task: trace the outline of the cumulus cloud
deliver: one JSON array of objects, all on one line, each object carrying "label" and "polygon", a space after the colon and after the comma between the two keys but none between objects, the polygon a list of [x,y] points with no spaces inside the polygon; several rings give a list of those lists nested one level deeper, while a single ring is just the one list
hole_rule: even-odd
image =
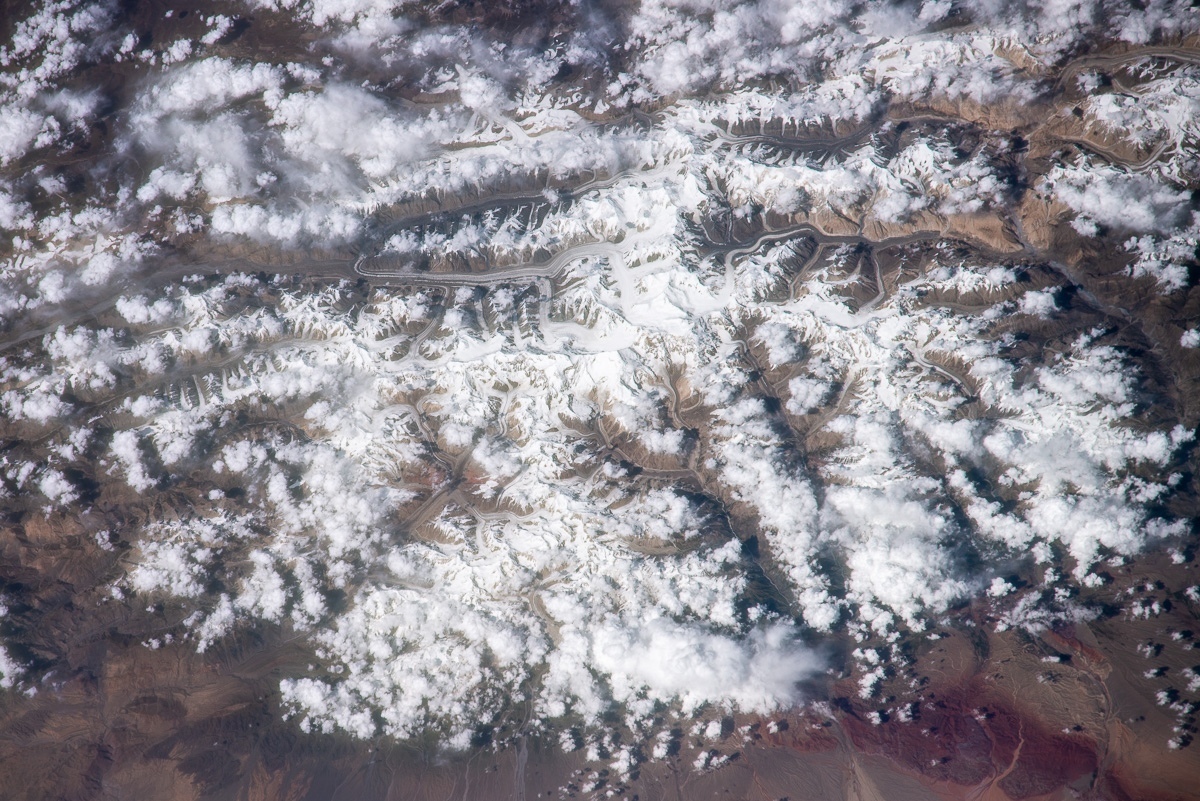
[{"label": "cumulus cloud", "polygon": [[763,713],[789,706],[798,699],[796,684],[820,668],[820,661],[794,644],[793,635],[782,626],[755,632],[747,645],[719,635],[688,630],[657,619],[639,630],[602,627],[594,635],[592,665],[610,675],[614,694],[618,700],[630,701],[644,694],[659,698],[670,697],[679,698],[686,713],[711,703],[726,704],[743,711]]},{"label": "cumulus cloud", "polygon": [[[0,688],[9,689],[13,687],[24,671],[23,666],[14,659],[5,648],[0,647]],[[8,616],[8,608],[0,603],[0,621]]]},{"label": "cumulus cloud", "polygon": [[156,485],[155,479],[151,477],[144,463],[138,436],[134,431],[121,431],[114,434],[110,448],[113,455],[124,470],[127,483],[136,490],[141,491],[147,490]]},{"label": "cumulus cloud", "polygon": [[1027,292],[1022,295],[1017,304],[1021,312],[1043,318],[1049,317],[1058,309],[1057,288]]},{"label": "cumulus cloud", "polygon": [[1189,225],[1182,226],[1168,236],[1147,235],[1131,237],[1125,244],[1126,250],[1137,257],[1129,269],[1130,275],[1135,278],[1146,276],[1152,277],[1164,291],[1170,292],[1184,288],[1188,285],[1189,265],[1196,263],[1197,249],[1200,245],[1200,213],[1193,212]]},{"label": "cumulus cloud", "polygon": [[[45,170],[17,176],[27,155],[84,130],[101,105],[93,94],[54,86],[89,54],[132,55],[138,41],[84,42],[114,21],[67,3],[51,3],[15,28],[0,78],[0,225],[14,231],[0,286],[0,312],[39,334],[3,353],[2,411],[18,436],[50,438],[54,459],[6,464],[5,479],[59,507],[79,502],[76,472],[94,436],[106,475],[153,502],[161,487],[197,499],[194,511],[141,526],[114,594],[156,596],[186,607],[185,638],[203,651],[240,626],[288,625],[309,635],[314,667],[282,681],[283,701],[307,730],[440,739],[457,747],[519,700],[547,725],[567,720],[598,733],[618,709],[629,728],[649,733],[664,707],[690,716],[728,709],[763,714],[800,702],[797,684],[824,665],[800,640],[840,632],[855,637],[861,697],[879,693],[892,643],[984,592],[1005,626],[1032,629],[1089,614],[1070,594],[1099,581],[1096,562],[1182,534],[1186,522],[1156,516],[1180,480],[1169,473],[1192,433],[1148,418],[1135,361],[1111,331],[1080,330],[1058,287],[1026,291],[1018,262],[923,242],[1010,204],[1012,148],[984,130],[981,143],[929,123],[872,125],[892,108],[1002,109],[1045,90],[1031,82],[1092,33],[1143,41],[1173,29],[1171,3],[1149,3],[1143,20],[1086,2],[956,9],[948,2],[876,4],[646,0],[599,34],[528,48],[463,29],[410,30],[406,1],[262,0],[251,7],[322,29],[310,64],[212,56],[232,18],[212,17],[198,43],[183,39],[138,62],[145,75],[117,126],[115,151],[140,168],[73,206],[65,179]],[[1130,255],[1129,273],[1172,291],[1186,286],[1198,238],[1181,153],[1195,141],[1189,74],[1148,77],[1146,94],[1090,96],[1081,122],[1162,156],[1139,172],[1085,162],[1056,166],[1038,187],[1069,208],[1078,234],[1117,231]],[[134,284],[126,276],[159,254],[258,253],[264,245],[286,273],[316,246],[361,256],[360,268],[404,264],[411,286],[208,274],[231,266],[196,263],[196,275]],[[1028,556],[1065,576],[1063,597],[995,576]],[[414,69],[403,91],[364,77],[356,58],[371,50],[373,68]],[[1056,328],[1059,347],[1026,364],[1016,335]],[[43,323],[102,289],[110,304],[64,325]],[[593,86],[559,81],[565,63],[588,63]],[[0,685],[19,670],[0,649]],[[615,753],[614,770],[630,771],[635,753]],[[722,759],[704,751],[695,764],[710,770]],[[838,145],[817,154],[814,131]],[[617,116],[646,103],[656,114]]]},{"label": "cumulus cloud", "polygon": [[1094,235],[1097,224],[1124,231],[1170,233],[1185,219],[1189,197],[1188,193],[1157,181],[1149,176],[1125,173],[1111,167],[1086,167],[1055,168],[1047,178],[1057,197],[1078,213],[1072,226],[1083,235]]},{"label": "cumulus cloud", "polygon": [[[248,526],[271,531],[269,548],[228,530],[213,537],[154,531],[128,587],[196,600],[205,572],[241,565],[192,619],[193,639],[204,648],[231,626],[261,619],[314,627],[326,661],[342,673],[285,682],[285,698],[310,729],[380,732],[364,709],[380,710],[386,733],[404,737],[434,726],[451,743],[499,712],[501,696],[540,674],[531,691],[541,715],[599,720],[615,698],[638,720],[664,702],[697,711],[706,704],[761,711],[793,703],[796,682],[817,664],[782,621],[743,599],[749,580],[740,543],[715,534],[693,500],[682,494],[641,488],[622,465],[596,449],[624,430],[663,458],[685,459],[697,434],[664,425],[663,406],[684,386],[702,388],[709,422],[701,438],[715,492],[755,521],[765,556],[780,568],[797,619],[817,632],[844,626],[859,638],[921,628],[955,601],[988,586],[959,563],[953,542],[964,535],[1014,552],[1058,542],[1073,558],[1080,581],[1104,550],[1133,553],[1172,524],[1148,520],[1134,493],[1165,491],[1130,483],[1123,472],[1134,463],[1165,464],[1187,437],[1182,431],[1137,433],[1118,424],[1131,411],[1136,381],[1117,352],[1086,332],[1058,359],[1023,380],[1000,346],[982,336],[994,315],[962,315],[920,302],[926,291],[992,292],[1014,281],[1010,269],[944,265],[912,279],[872,310],[855,314],[826,273],[813,273],[788,301],[765,299],[754,271],[770,270],[770,259],[746,258],[743,280],[729,285],[721,262],[699,277],[672,253],[670,215],[688,214],[686,175],[680,189],[624,188],[596,213],[620,212],[631,232],[600,270],[590,266],[590,245],[580,246],[574,286],[559,299],[571,322],[539,317],[539,304],[510,285],[452,292],[437,315],[422,292],[389,291],[349,314],[343,288],[281,297],[262,353],[255,349],[265,318],[220,312],[236,280],[185,295],[160,311],[130,298],[119,311],[172,354],[203,353],[186,335],[158,329],[158,315],[188,314],[203,342],[242,343],[244,368],[215,385],[205,403],[144,404],[144,433],[118,432],[111,449],[131,485],[152,487],[142,448],[154,443],[164,464],[198,456],[185,444],[245,398],[269,405],[305,403],[310,443],[231,441],[208,457],[213,471],[244,486],[256,512]],[[750,314],[772,370],[804,369],[782,382],[792,414],[829,413],[836,457],[816,473],[791,460],[781,424],[732,356],[741,316]],[[472,480],[401,547],[385,545],[385,519],[429,491],[401,489],[395,476],[420,476],[430,448],[455,454]],[[985,466],[997,486],[1029,486],[1021,506],[1004,505],[960,468]],[[955,419],[968,380],[973,393],[1006,413],[985,421]],[[919,441],[955,469],[941,476],[907,456]],[[329,621],[325,596],[333,587],[353,590],[351,609]],[[832,550],[845,560],[839,591],[817,557]],[[1051,313],[1054,293],[1048,292],[1022,302],[1029,313]],[[969,530],[936,499],[947,494],[962,505]],[[74,375],[85,369],[60,347],[54,364]],[[355,578],[363,563],[387,566],[383,577]],[[605,434],[586,439],[579,422],[599,419]],[[324,544],[318,553],[299,547],[311,535]],[[570,218],[546,218],[565,232]],[[687,382],[663,384],[673,370]],[[218,558],[242,548],[242,559]]]}]

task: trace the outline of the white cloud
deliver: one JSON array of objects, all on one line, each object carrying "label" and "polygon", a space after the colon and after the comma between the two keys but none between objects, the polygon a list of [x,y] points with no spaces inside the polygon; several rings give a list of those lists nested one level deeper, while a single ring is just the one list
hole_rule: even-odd
[{"label": "white cloud", "polygon": [[111,451],[124,471],[127,483],[136,490],[143,492],[155,486],[156,482],[149,474],[144,464],[137,434],[131,431],[120,431],[114,434],[110,447]]},{"label": "white cloud", "polygon": [[[11,689],[15,684],[24,671],[24,667],[13,658],[6,649],[0,646],[0,689]],[[8,608],[0,603],[0,620],[8,616]]]},{"label": "white cloud", "polygon": [[1014,591],[1015,587],[1011,583],[1000,577],[995,577],[992,581],[987,590],[988,594],[993,597],[998,598],[1005,596]]},{"label": "white cloud", "polygon": [[800,376],[789,380],[788,387],[790,395],[787,405],[788,410],[795,414],[805,414],[820,408],[829,396],[831,388],[827,382],[817,379]]},{"label": "white cloud", "polygon": [[11,419],[19,420],[26,419],[44,425],[67,414],[72,408],[60,398],[61,388],[43,381],[37,381],[23,390],[9,390],[0,395],[0,402]]},{"label": "white cloud", "polygon": [[1130,267],[1130,275],[1135,278],[1151,276],[1164,291],[1170,292],[1184,288],[1188,283],[1188,265],[1194,263],[1200,242],[1200,213],[1192,212],[1190,225],[1183,226],[1166,237],[1146,235],[1131,238],[1124,244],[1127,251],[1136,254],[1136,259]]},{"label": "white cloud", "polygon": [[1022,313],[1044,318],[1050,317],[1058,308],[1057,296],[1057,287],[1048,289],[1026,292],[1019,298],[1018,307]]},{"label": "white cloud", "polygon": [[1046,177],[1056,196],[1078,213],[1071,225],[1084,236],[1094,235],[1097,223],[1121,231],[1170,233],[1184,221],[1190,194],[1143,175],[1125,173],[1108,166],[1086,167],[1057,167]]},{"label": "white cloud", "polygon": [[729,704],[740,710],[762,713],[790,706],[797,698],[796,684],[819,668],[819,662],[794,644],[792,635],[783,627],[755,632],[748,645],[721,636],[693,631],[659,620],[649,621],[641,630],[603,627],[595,632],[592,647],[592,665],[611,676],[613,696],[622,701],[632,701],[643,694],[656,698],[680,697],[685,713],[710,703]]},{"label": "white cloud", "polygon": [[[453,746],[516,702],[546,720],[575,717],[594,751],[615,703],[630,728],[647,730],[664,705],[687,715],[732,708],[763,713],[797,702],[797,682],[820,666],[798,639],[836,630],[865,641],[921,629],[960,599],[990,592],[1003,626],[1037,627],[1088,614],[1069,597],[1078,584],[1096,584],[1095,562],[1180,534],[1183,523],[1150,515],[1175,489],[1165,473],[1190,433],[1141,425],[1137,366],[1099,330],[1065,337],[1040,366],[1020,362],[1013,331],[1072,325],[1055,288],[1019,292],[1017,269],[940,246],[903,251],[899,270],[845,247],[807,264],[807,241],[781,229],[710,255],[697,233],[702,225],[762,226],[826,219],[839,230],[943,232],[1009,202],[1003,175],[1012,154],[988,133],[979,148],[924,127],[847,139],[827,156],[786,145],[821,131],[854,131],[887,108],[1004,108],[1034,97],[1033,76],[1100,30],[1134,40],[1183,27],[1160,2],[1139,21],[1083,3],[978,7],[971,26],[942,29],[950,2],[862,7],[840,2],[643,2],[630,9],[619,61],[585,35],[540,52],[452,27],[412,30],[403,1],[278,0],[255,5],[325,29],[312,64],[271,64],[204,56],[234,23],[214,16],[199,43],[171,43],[120,120],[116,149],[140,159],[138,175],[77,205],[69,194],[60,174],[2,175],[0,225],[13,229],[12,256],[1,263],[0,311],[19,328],[102,292],[116,300],[93,321],[53,327],[4,356],[3,410],[17,431],[53,427],[54,460],[84,458],[87,437],[65,429],[98,408],[112,427],[110,476],[151,499],[160,483],[180,484],[212,507],[132,533],[134,561],[113,592],[171,595],[188,609],[187,634],[202,651],[240,625],[287,624],[307,633],[316,649],[314,673],[282,682],[284,701],[308,729],[406,737],[432,732]],[[1082,123],[1157,155],[1139,173],[1082,162],[1054,169],[1042,187],[1073,209],[1076,231],[1124,231],[1132,275],[1183,289],[1197,244],[1185,154],[1196,138],[1189,71],[1148,75],[1137,97],[1092,87]],[[87,129],[99,96],[54,85],[86,56],[138,45],[82,42],[108,22],[54,2],[17,27],[0,60],[0,166]],[[371,247],[362,233],[376,234],[391,258],[424,260],[465,285],[441,290],[375,286],[365,301],[349,284],[289,289],[243,276],[186,279],[155,295],[122,282],[156,248],[249,248]],[[1059,590],[1022,590],[962,556],[963,548],[1010,563],[1026,554],[1069,575]],[[79,500],[68,466],[54,462],[12,462],[7,479],[62,506]],[[362,79],[361,59],[412,72],[417,104]],[[861,648],[859,691],[870,698],[888,675],[885,648]],[[591,117],[646,100],[658,110],[648,124],[594,125]],[[560,65],[574,57],[610,84],[600,91],[555,82]],[[765,571],[784,613],[757,601]],[[409,215],[447,208],[435,225],[407,225]],[[613,750],[613,770],[632,770],[635,752]],[[695,764],[711,770],[726,758],[705,750]],[[0,684],[16,670],[0,649]]]},{"label": "white cloud", "polygon": [[74,486],[59,470],[49,469],[43,473],[38,482],[38,488],[46,498],[56,505],[67,506],[75,502],[79,496]]},{"label": "white cloud", "polygon": [[43,129],[45,118],[28,109],[15,106],[0,106],[0,167],[23,156],[31,147]]}]

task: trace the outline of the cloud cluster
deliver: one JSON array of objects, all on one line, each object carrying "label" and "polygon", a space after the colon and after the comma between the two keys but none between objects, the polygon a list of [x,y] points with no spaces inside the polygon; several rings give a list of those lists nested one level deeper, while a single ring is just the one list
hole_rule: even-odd
[{"label": "cloud cluster", "polygon": [[[907,278],[879,302],[856,308],[831,271],[851,266],[836,259],[807,276],[791,299],[765,290],[782,279],[791,248],[783,243],[741,260],[693,259],[677,237],[696,204],[693,175],[682,169],[654,188],[638,184],[636,173],[565,215],[544,219],[574,245],[563,262],[570,283],[547,301],[535,282],[448,291],[377,290],[370,300],[349,302],[348,285],[307,293],[287,291],[263,306],[268,286],[239,275],[155,301],[125,297],[118,308],[136,335],[120,342],[105,331],[58,330],[43,341],[51,381],[118,393],[147,358],[189,367],[159,397],[133,396],[121,403],[131,422],[111,436],[108,451],[116,474],[141,493],[178,483],[183,466],[213,481],[216,512],[144,529],[132,571],[113,591],[170,595],[195,606],[190,634],[202,649],[230,628],[257,620],[311,630],[322,661],[317,674],[285,680],[283,693],[309,728],[409,737],[434,727],[448,742],[464,746],[479,723],[497,720],[515,700],[528,699],[545,722],[573,716],[596,725],[615,701],[637,728],[666,703],[687,714],[708,704],[762,712],[794,701],[796,683],[818,664],[796,641],[799,631],[843,628],[861,638],[923,628],[952,604],[993,584],[962,559],[963,543],[980,553],[1065,555],[1079,582],[1105,554],[1130,554],[1184,525],[1148,515],[1147,502],[1170,490],[1132,470],[1165,466],[1189,437],[1182,429],[1139,433],[1120,424],[1134,412],[1136,378],[1120,352],[1084,331],[1058,359],[1030,372],[987,332],[1013,308],[1041,309],[1042,300],[996,301],[984,315],[962,315],[921,301],[929,292],[998,292],[1012,274],[952,263]],[[754,522],[764,558],[783,578],[788,614],[751,602],[753,557],[696,498],[636,478],[609,447],[633,431],[684,467],[692,450],[708,494]],[[239,409],[289,409],[294,424],[249,436],[223,427]],[[837,444],[819,465],[797,460],[790,438],[819,419]],[[762,347],[764,367],[786,391],[781,412],[759,393],[737,353]],[[683,431],[664,411],[687,385],[700,434]],[[603,224],[620,226],[619,244],[594,244]],[[958,410],[976,401],[1003,414],[965,417]],[[332,612],[333,593],[349,593],[346,612]],[[36,398],[31,387],[13,391],[13,405]]]},{"label": "cloud cluster", "polygon": [[[875,694],[902,635],[922,632],[958,603],[982,594],[1007,607],[1001,626],[1032,628],[1088,614],[1072,593],[1101,581],[1101,563],[1189,533],[1167,508],[1192,431],[1149,415],[1138,366],[1116,331],[1078,324],[1069,288],[1030,283],[1019,260],[963,256],[963,242],[928,244],[987,214],[1014,213],[1009,133],[880,119],[891,107],[967,108],[1030,102],[1046,90],[1037,77],[1092,33],[1137,42],[1184,28],[1172,3],[1152,3],[1138,20],[1109,3],[1012,4],[645,1],[610,19],[608,48],[583,35],[534,46],[473,39],[470,28],[408,29],[415,2],[283,0],[252,5],[320,30],[313,54],[259,61],[217,52],[230,19],[205,21],[213,35],[167,43],[150,58],[102,10],[52,2],[15,28],[0,82],[0,225],[13,235],[0,267],[0,309],[9,339],[0,358],[5,433],[47,456],[0,461],[6,490],[34,491],[47,512],[90,503],[81,475],[135,499],[187,498],[122,537],[128,569],[110,585],[113,598],[163,598],[188,610],[178,633],[203,651],[240,627],[290,627],[312,644],[313,665],[282,680],[283,697],[305,729],[407,738],[432,732],[453,746],[527,708],[534,728],[580,723],[595,733],[619,714],[623,726],[661,745],[656,719],[725,710],[765,713],[797,702],[798,684],[823,666],[805,640],[841,631],[856,639],[862,697]],[[1182,290],[1198,237],[1185,175],[1195,137],[1186,70],[1153,78],[1134,100],[1104,94],[1085,103],[1086,123],[1160,150],[1161,166],[1141,171],[1081,160],[1055,166],[1036,187],[1068,207],[1080,237],[1115,230],[1131,256],[1130,273]],[[95,117],[95,95],[55,84],[85,58],[119,58],[142,65],[94,195],[73,196],[57,172],[21,166]],[[379,281],[296,280],[207,255],[227,252],[307,266],[318,251],[344,276],[359,268]],[[370,78],[358,59],[371,48],[397,70],[422,66],[403,93]],[[1015,561],[1062,577],[1062,588],[1019,588],[995,573]],[[594,57],[597,80],[580,87],[555,77]],[[18,669],[0,650],[0,685]]]},{"label": "cloud cluster", "polygon": [[1071,225],[1084,236],[1096,235],[1098,225],[1119,230],[1140,233],[1170,233],[1180,225],[1186,215],[1189,193],[1158,181],[1149,176],[1127,173],[1106,165],[1055,168],[1047,177],[1047,182],[1057,197],[1078,214]]}]

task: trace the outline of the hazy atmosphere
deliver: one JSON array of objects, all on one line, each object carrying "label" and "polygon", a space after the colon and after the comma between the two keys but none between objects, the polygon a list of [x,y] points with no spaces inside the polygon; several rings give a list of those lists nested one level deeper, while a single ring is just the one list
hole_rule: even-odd
[{"label": "hazy atmosphere", "polygon": [[0,2],[0,797],[18,799],[766,799],[863,801],[1200,798],[1200,583],[1196,521],[1200,516],[1200,11],[1187,2],[724,0],[300,0],[193,3]]}]

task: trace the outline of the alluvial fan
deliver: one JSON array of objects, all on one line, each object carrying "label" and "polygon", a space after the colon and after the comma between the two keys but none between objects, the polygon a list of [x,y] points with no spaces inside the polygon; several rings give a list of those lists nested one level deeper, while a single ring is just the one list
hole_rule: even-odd
[{"label": "alluvial fan", "polygon": [[413,797],[788,797],[887,798],[1187,797],[1200,770],[1192,739],[1200,693],[1196,640],[1197,425],[1200,421],[1200,162],[1200,17],[1187,2],[889,2],[266,0],[137,4],[56,0],[6,10],[0,52],[0,674],[0,777],[29,797],[393,798],[401,785]]}]

